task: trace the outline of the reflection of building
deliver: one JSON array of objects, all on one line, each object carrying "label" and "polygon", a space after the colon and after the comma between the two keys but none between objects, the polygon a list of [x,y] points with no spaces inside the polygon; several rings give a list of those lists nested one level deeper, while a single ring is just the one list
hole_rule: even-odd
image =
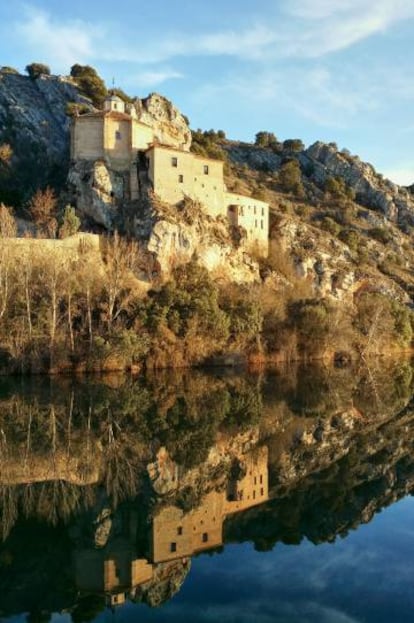
[{"label": "reflection of building", "polygon": [[[163,507],[152,520],[150,527],[149,544],[138,554],[135,545],[139,530],[136,514],[130,511],[124,534],[113,539],[108,546],[102,549],[92,549],[78,550],[75,555],[76,582],[80,591],[106,593],[110,606],[123,604],[127,594],[135,595],[138,590],[145,592],[160,582],[168,582],[169,574],[176,573],[178,564],[182,582],[189,569],[190,557],[195,553],[221,546],[223,541],[223,524],[227,515],[239,512],[262,503],[268,499],[268,452],[265,446],[245,456],[237,474],[230,481],[226,491],[212,491],[206,495],[198,506],[187,513],[175,506],[171,505]],[[170,583],[169,591],[178,590],[177,582]]]},{"label": "reflection of building", "polygon": [[104,110],[74,117],[71,136],[71,159],[76,160],[105,160],[112,169],[123,173],[128,181],[123,191],[124,199],[136,200],[140,196],[141,184],[146,181],[151,185],[154,192],[162,201],[174,205],[188,197],[201,203],[212,217],[225,216],[231,225],[244,227],[248,243],[252,243],[265,254],[268,249],[269,207],[267,203],[250,197],[226,192],[223,176],[223,161],[202,157],[184,150],[157,143],[152,128],[138,120],[134,106],[126,105],[118,96],[109,96],[104,103]]},{"label": "reflection of building", "polygon": [[267,448],[263,447],[245,458],[241,475],[231,480],[227,492],[221,492],[213,491],[206,495],[200,505],[195,509],[187,513],[174,506],[169,506],[162,509],[153,520],[151,558],[155,563],[172,559],[182,556],[189,556],[197,552],[213,548],[222,544],[222,527],[226,515],[244,510],[255,505],[260,504],[268,499],[268,470],[267,463],[268,453]]}]

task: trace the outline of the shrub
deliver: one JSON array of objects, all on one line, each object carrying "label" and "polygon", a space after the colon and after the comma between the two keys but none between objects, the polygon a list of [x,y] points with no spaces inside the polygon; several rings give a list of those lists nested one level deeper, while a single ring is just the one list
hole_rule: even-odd
[{"label": "shrub", "polygon": [[360,235],[356,231],[352,229],[344,229],[339,232],[338,236],[339,240],[343,242],[349,247],[351,251],[356,251],[361,241]]},{"label": "shrub", "polygon": [[383,243],[381,244],[386,244],[391,240],[391,236],[390,232],[386,229],[382,227],[373,227],[375,228],[371,228],[368,232],[370,236],[379,242]]},{"label": "shrub", "polygon": [[36,79],[42,75],[50,75],[51,73],[49,66],[45,64],[35,62],[28,65],[27,65],[25,69],[29,76],[32,80]]},{"label": "shrub", "polygon": [[68,102],[66,106],[66,108],[65,112],[67,116],[75,116],[83,114],[89,112],[90,109],[88,105],[83,103],[75,102]]},{"label": "shrub", "polygon": [[279,143],[274,133],[265,131],[259,131],[255,136],[255,145],[260,147],[267,148],[273,148],[278,147]]},{"label": "shrub", "polygon": [[64,212],[62,225],[59,230],[59,238],[65,238],[75,234],[79,230],[80,224],[80,220],[76,214],[75,208],[70,205],[67,205]]},{"label": "shrub", "polygon": [[326,216],[321,220],[320,224],[320,228],[325,231],[326,231],[334,236],[338,235],[341,229],[339,224],[334,220],[330,217]]},{"label": "shrub", "polygon": [[283,149],[288,151],[297,152],[303,151],[305,147],[303,142],[299,139],[288,139],[283,142]]},{"label": "shrub", "polygon": [[87,97],[90,98],[95,106],[100,107],[102,106],[103,101],[107,94],[107,90],[104,82],[97,73],[95,69],[90,66],[76,64],[71,67],[70,75],[75,79],[80,91]]},{"label": "shrub", "polygon": [[12,67],[8,66],[2,66],[0,69],[0,73],[6,74],[10,74],[19,75],[19,71]]},{"label": "shrub", "polygon": [[299,164],[296,160],[291,160],[282,165],[279,172],[278,176],[278,180],[283,189],[288,192],[292,192],[298,195],[302,195],[304,191],[302,183],[301,172]]}]

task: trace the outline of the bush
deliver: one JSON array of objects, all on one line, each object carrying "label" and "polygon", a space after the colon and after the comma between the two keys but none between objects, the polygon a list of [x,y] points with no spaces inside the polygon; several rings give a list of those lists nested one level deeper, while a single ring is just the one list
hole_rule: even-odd
[{"label": "bush", "polygon": [[59,230],[59,238],[65,238],[75,234],[79,230],[80,224],[80,219],[76,216],[75,208],[70,205],[67,205],[64,212],[62,225]]},{"label": "bush", "polygon": [[278,141],[274,133],[265,131],[259,131],[255,136],[255,145],[260,147],[267,148],[274,148],[279,146]]},{"label": "bush", "polygon": [[97,73],[95,69],[90,66],[76,64],[71,67],[70,75],[75,79],[80,91],[87,97],[90,98],[95,106],[101,107],[107,94],[107,90],[104,82]]},{"label": "bush", "polygon": [[320,224],[320,228],[325,231],[326,231],[334,236],[338,235],[341,229],[339,224],[334,220],[330,217],[326,216],[321,220]]},{"label": "bush", "polygon": [[288,139],[283,142],[283,150],[291,151],[294,152],[298,152],[303,151],[305,147],[303,142],[299,139]]},{"label": "bush", "polygon": [[356,251],[361,242],[360,236],[355,230],[351,229],[342,229],[338,235],[338,239],[345,243],[349,247],[351,251]]},{"label": "bush", "polygon": [[49,66],[41,63],[32,63],[28,65],[27,65],[25,69],[29,76],[32,80],[36,79],[42,75],[50,75],[51,73]]},{"label": "bush", "polygon": [[68,102],[66,106],[65,114],[68,116],[75,116],[83,114],[89,112],[90,110],[89,106],[87,104],[76,102]]},{"label": "bush", "polygon": [[19,71],[12,67],[8,66],[2,66],[0,69],[0,73],[6,74],[10,74],[19,75]]},{"label": "bush", "polygon": [[296,160],[292,160],[282,165],[278,174],[278,180],[283,189],[288,192],[292,192],[299,196],[304,194],[304,191],[302,183],[301,172],[299,164]]},{"label": "bush", "polygon": [[391,235],[389,231],[382,227],[374,227],[369,230],[368,233],[370,236],[379,242],[383,244],[387,244],[391,239]]}]

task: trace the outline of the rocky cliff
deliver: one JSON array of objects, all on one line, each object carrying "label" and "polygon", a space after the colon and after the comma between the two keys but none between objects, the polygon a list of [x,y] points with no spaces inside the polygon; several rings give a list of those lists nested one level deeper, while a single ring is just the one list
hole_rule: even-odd
[{"label": "rocky cliff", "polygon": [[88,103],[86,99],[81,96],[73,82],[63,77],[43,75],[36,79],[14,74],[0,72],[0,144],[8,143],[13,151],[7,175],[2,177],[1,191],[3,199],[19,204],[30,196],[36,188],[49,184],[59,187],[64,183],[69,165],[69,136],[70,118],[65,114],[68,102]]}]

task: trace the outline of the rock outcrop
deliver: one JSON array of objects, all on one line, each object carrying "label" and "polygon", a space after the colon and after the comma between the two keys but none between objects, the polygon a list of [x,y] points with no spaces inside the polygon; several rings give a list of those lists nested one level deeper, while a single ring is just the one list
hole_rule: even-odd
[{"label": "rock outcrop", "polygon": [[145,123],[153,128],[155,138],[158,143],[163,144],[179,149],[189,151],[191,144],[191,132],[187,120],[173,104],[166,98],[156,93],[152,93],[147,98],[141,99],[136,99],[134,103],[137,113],[138,118],[141,122]]},{"label": "rock outcrop", "polygon": [[344,180],[348,187],[354,191],[358,202],[380,212],[388,219],[401,225],[414,223],[414,201],[408,190],[393,183],[376,172],[372,165],[361,161],[356,156],[352,156],[345,152],[339,152],[335,144],[325,144],[321,142],[316,142],[299,155],[299,159],[304,169],[309,172],[310,179],[322,187],[328,177],[338,177]]},{"label": "rock outcrop", "polygon": [[69,138],[70,118],[65,114],[68,102],[89,103],[86,99],[80,95],[75,85],[70,79],[58,76],[42,75],[36,79],[14,74],[0,72],[0,143],[9,143],[13,152],[6,187],[24,200],[33,190],[48,183],[59,186],[65,182],[69,160]]}]

